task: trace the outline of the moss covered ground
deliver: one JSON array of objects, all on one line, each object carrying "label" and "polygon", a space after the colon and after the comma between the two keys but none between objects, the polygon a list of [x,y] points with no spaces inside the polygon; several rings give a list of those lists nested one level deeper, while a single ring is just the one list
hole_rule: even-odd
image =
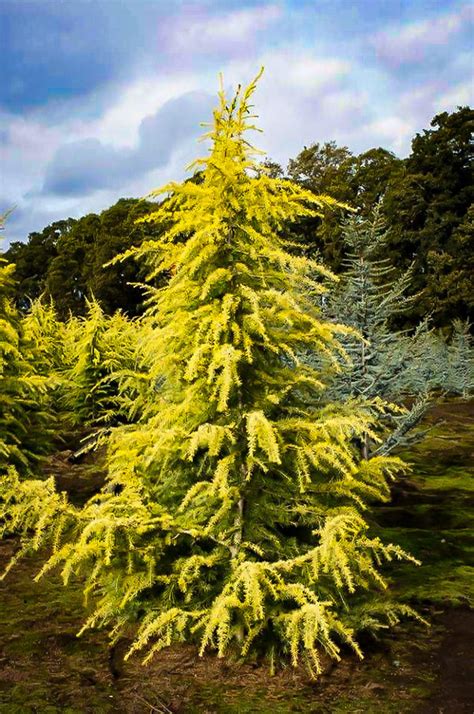
[{"label": "moss covered ground", "polygon": [[[103,712],[162,713],[282,714],[292,712],[383,714],[414,713],[473,714],[474,702],[472,659],[474,620],[473,506],[474,402],[445,401],[430,412],[427,422],[432,428],[425,440],[403,455],[411,464],[411,472],[395,487],[393,502],[375,510],[374,526],[384,538],[400,544],[424,562],[420,568],[400,564],[389,573],[392,594],[415,605],[431,624],[429,628],[409,621],[375,640],[364,642],[365,658],[362,662],[350,655],[328,670],[316,683],[309,680],[304,670],[288,667],[271,677],[266,666],[225,662],[210,655],[198,659],[193,646],[180,646],[159,654],[146,668],[137,660],[123,662],[126,641],[111,650],[104,634],[95,632],[76,637],[84,614],[80,589],[73,586],[64,589],[58,577],[49,575],[36,584],[33,579],[40,566],[38,556],[21,561],[0,585],[0,711],[6,714]],[[55,474],[59,485],[81,502],[96,489],[101,477],[95,464],[71,465],[63,453],[49,460],[48,471]],[[18,545],[13,537],[0,543],[0,562],[5,564]]]}]

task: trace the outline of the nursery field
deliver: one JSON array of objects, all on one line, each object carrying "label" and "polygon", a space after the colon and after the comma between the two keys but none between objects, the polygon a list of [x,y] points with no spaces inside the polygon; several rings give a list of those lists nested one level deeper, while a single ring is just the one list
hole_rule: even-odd
[{"label": "nursery field", "polygon": [[[474,670],[471,654],[474,649],[474,561],[473,501],[474,401],[445,400],[427,413],[421,428],[432,427],[425,439],[402,455],[412,466],[411,472],[394,486],[392,503],[374,509],[371,527],[386,539],[399,544],[422,561],[422,566],[402,565],[393,567],[393,590],[401,601],[410,602],[431,625],[407,622],[363,643],[364,661],[347,651],[339,664],[328,660],[323,675],[311,682],[305,669],[288,666],[271,675],[267,666],[251,659],[243,663],[207,654],[200,658],[192,645],[177,645],[160,652],[145,667],[137,655],[124,662],[123,655],[129,644],[124,636],[112,649],[99,632],[75,636],[83,623],[82,592],[74,581],[66,589],[53,573],[33,582],[41,561],[37,554],[20,562],[0,585],[0,711],[9,714],[104,712],[144,713],[239,713],[267,712],[364,713],[468,714],[474,710]],[[99,458],[88,455],[81,464],[67,461],[76,444],[72,442],[48,459],[45,470],[75,503],[81,504],[103,484]],[[0,543],[0,564],[5,565],[19,544],[13,535]]]}]

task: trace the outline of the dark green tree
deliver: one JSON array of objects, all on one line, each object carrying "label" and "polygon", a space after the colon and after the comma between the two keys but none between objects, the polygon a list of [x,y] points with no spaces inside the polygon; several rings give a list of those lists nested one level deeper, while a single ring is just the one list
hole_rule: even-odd
[{"label": "dark green tree", "polygon": [[86,300],[90,293],[88,285],[88,277],[92,271],[96,246],[98,242],[100,231],[100,217],[95,214],[89,214],[76,221],[72,230],[59,238],[57,245],[57,255],[49,264],[45,279],[45,296],[53,299],[58,315],[63,319],[67,319],[69,314],[80,315],[86,312]]},{"label": "dark green tree", "polygon": [[66,236],[73,228],[76,221],[70,218],[66,220],[57,221],[46,227],[40,232],[34,232],[29,235],[27,242],[13,242],[5,254],[5,258],[15,265],[15,286],[12,294],[19,309],[23,311],[29,309],[30,301],[37,298],[45,291],[47,274],[50,264],[58,255],[58,243],[62,236]]},{"label": "dark green tree", "polygon": [[424,300],[424,304],[434,315],[437,322],[440,326],[446,326],[450,320],[467,319],[474,314],[474,291],[473,286],[474,264],[474,202],[469,208],[462,221],[453,231],[445,250],[433,249],[428,251],[427,258],[427,274]]},{"label": "dark green tree", "polygon": [[[86,279],[88,297],[92,294],[99,303],[106,314],[112,314],[119,308],[131,317],[143,312],[143,292],[135,284],[142,281],[141,270],[132,262],[120,265],[108,265],[109,261],[117,255],[142,242],[144,237],[143,225],[135,222],[155,208],[155,205],[149,201],[132,199],[120,199],[115,205],[100,214],[100,225]],[[147,238],[159,233],[158,227],[147,233]]]},{"label": "dark green tree", "polygon": [[[288,177],[297,184],[317,195],[329,195],[343,203],[351,203],[355,196],[351,182],[354,158],[347,147],[339,147],[332,141],[322,144],[316,143],[303,149],[295,159],[290,159],[287,169]],[[343,207],[335,208],[324,208],[322,217],[312,217],[300,219],[292,228],[292,237],[302,242],[308,255],[320,254],[328,266],[336,270],[340,267],[343,254],[341,246],[339,225],[343,214]]]},{"label": "dark green tree", "polygon": [[378,146],[354,157],[352,175],[350,182],[352,195],[349,200],[353,206],[359,209],[359,214],[368,219],[373,208],[383,197],[389,180],[396,176],[403,164],[402,160],[398,159],[393,153]]},{"label": "dark green tree", "polygon": [[434,323],[440,326],[447,325],[455,318],[467,318],[472,308],[472,291],[468,288],[474,270],[472,247],[473,243],[472,206],[474,199],[473,164],[473,149],[474,111],[468,107],[463,107],[451,114],[445,112],[434,117],[431,123],[432,128],[417,134],[412,143],[412,151],[399,172],[389,182],[384,202],[384,212],[388,219],[390,237],[388,247],[392,263],[403,269],[413,262],[413,291],[422,293],[411,316],[412,323],[427,313],[431,313]]},{"label": "dark green tree", "polygon": [[[339,147],[333,142],[328,142],[322,145],[316,144],[304,149],[297,157],[288,163],[288,174],[291,180],[317,194],[328,194],[358,210],[360,215],[367,216],[383,194],[389,178],[397,171],[402,162],[392,153],[382,148],[374,148],[355,156],[345,147]],[[338,272],[344,269],[343,262],[345,247],[341,226],[342,210],[327,209],[324,213],[324,220],[317,218],[302,220],[293,228],[293,232],[310,253],[317,249],[327,265]]]}]

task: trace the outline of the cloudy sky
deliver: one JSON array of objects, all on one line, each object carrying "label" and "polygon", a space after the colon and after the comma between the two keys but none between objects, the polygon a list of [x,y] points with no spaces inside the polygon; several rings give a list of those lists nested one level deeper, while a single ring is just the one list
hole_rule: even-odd
[{"label": "cloudy sky", "polygon": [[141,196],[162,183],[184,177],[184,167],[204,149],[195,141],[202,131],[199,122],[209,119],[215,99],[218,73],[223,71],[226,88],[250,81],[262,65],[266,68],[255,98],[261,129],[260,148],[284,165],[307,144],[333,140],[357,153],[379,145],[406,157],[413,134],[427,127],[434,114],[473,102],[473,16],[471,3],[457,0],[198,0],[0,0],[0,147],[0,211],[16,205],[5,230],[7,241],[20,239],[58,219],[104,209],[123,196]]}]

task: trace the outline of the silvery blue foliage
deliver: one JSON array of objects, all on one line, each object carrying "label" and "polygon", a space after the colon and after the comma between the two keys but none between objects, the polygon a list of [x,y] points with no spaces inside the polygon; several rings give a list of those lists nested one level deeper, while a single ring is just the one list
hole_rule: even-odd
[{"label": "silvery blue foliage", "polygon": [[[341,401],[354,398],[367,404],[367,408],[379,411],[385,428],[380,435],[380,444],[369,438],[362,448],[365,456],[386,453],[413,440],[413,431],[420,421],[430,402],[432,392],[445,389],[453,369],[450,365],[449,348],[441,336],[430,329],[428,320],[423,321],[413,332],[392,329],[393,318],[409,310],[418,296],[409,295],[411,268],[398,277],[390,261],[383,257],[386,234],[384,222],[378,204],[369,219],[354,215],[345,221],[343,236],[347,251],[343,273],[338,284],[322,308],[330,318],[353,328],[355,333],[342,336],[341,341],[349,358],[332,384],[331,397]],[[412,405],[407,408],[401,406],[407,402]]]},{"label": "silvery blue foliage", "polygon": [[472,335],[470,330],[471,326],[468,321],[456,320],[453,325],[453,333],[448,350],[448,388],[449,390],[466,398],[474,392],[474,352],[472,344]]}]

